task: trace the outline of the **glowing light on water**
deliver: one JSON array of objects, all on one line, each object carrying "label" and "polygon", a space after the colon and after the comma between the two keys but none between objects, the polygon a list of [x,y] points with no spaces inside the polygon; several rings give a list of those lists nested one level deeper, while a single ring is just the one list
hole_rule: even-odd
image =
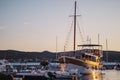
[{"label": "glowing light on water", "polygon": [[103,80],[102,77],[101,73],[99,72],[93,71],[92,73],[93,79],[91,80]]}]

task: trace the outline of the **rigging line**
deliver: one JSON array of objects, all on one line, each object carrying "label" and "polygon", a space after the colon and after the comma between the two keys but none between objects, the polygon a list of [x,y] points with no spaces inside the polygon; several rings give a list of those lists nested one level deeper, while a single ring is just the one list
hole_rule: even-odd
[{"label": "rigging line", "polygon": [[64,47],[65,49],[63,50],[67,50],[66,49],[68,45],[71,34],[73,25],[73,21],[72,20],[71,26],[66,39]]},{"label": "rigging line", "polygon": [[84,22],[82,18],[82,15],[79,22],[80,22],[80,24],[83,36],[86,36],[85,31],[84,27],[85,29],[84,24]]},{"label": "rigging line", "polygon": [[84,42],[83,36],[81,30],[80,26],[79,25],[78,21],[77,19],[77,23],[78,27],[77,25],[79,31],[82,42]]},{"label": "rigging line", "polygon": [[[82,22],[83,24],[83,21],[81,19],[80,22],[77,18],[76,22],[77,20],[77,27],[79,31],[81,38],[81,39],[84,44],[84,39],[83,34],[85,37],[85,32],[83,26]],[[76,8],[77,6],[77,12],[78,10],[80,14],[82,12],[81,11],[77,5]],[[80,23],[81,25],[79,25],[79,21]],[[82,16],[80,15],[81,17],[82,19]]]},{"label": "rigging line", "polygon": [[[82,16],[80,16],[80,22],[79,20],[81,27],[82,33],[85,37],[86,36],[84,26],[83,28],[84,23],[84,19],[83,21]],[[81,13],[82,12],[79,5],[79,8],[77,4],[76,8],[77,6],[77,11],[80,11],[77,13]],[[79,4],[79,3],[78,2],[78,4]]]}]

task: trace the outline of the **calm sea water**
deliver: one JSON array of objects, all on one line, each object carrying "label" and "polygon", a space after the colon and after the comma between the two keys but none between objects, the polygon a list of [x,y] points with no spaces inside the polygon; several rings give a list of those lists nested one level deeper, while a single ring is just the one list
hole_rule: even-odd
[{"label": "calm sea water", "polygon": [[120,69],[119,71],[113,70],[106,70],[101,72],[103,73],[102,77],[103,75],[103,80],[120,80]]},{"label": "calm sea water", "polygon": [[83,78],[82,76],[80,80],[120,80],[120,71],[112,70],[105,70],[100,72],[96,72],[92,71],[94,72],[90,75],[84,75]]}]

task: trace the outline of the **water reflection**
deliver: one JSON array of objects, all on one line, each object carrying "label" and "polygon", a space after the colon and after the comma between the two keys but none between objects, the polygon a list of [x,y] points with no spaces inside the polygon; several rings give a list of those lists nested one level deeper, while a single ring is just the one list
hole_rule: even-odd
[{"label": "water reflection", "polygon": [[93,71],[92,74],[92,80],[103,80],[102,77],[102,73],[100,72]]}]

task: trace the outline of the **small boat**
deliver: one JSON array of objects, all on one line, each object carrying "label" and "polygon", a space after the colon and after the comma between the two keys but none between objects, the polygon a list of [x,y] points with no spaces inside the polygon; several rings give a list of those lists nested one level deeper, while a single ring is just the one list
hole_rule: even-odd
[{"label": "small boat", "polygon": [[1,59],[0,62],[0,80],[13,80],[11,75],[12,69],[13,68],[9,62],[5,59]]},{"label": "small boat", "polygon": [[12,70],[12,66],[11,65],[7,60],[3,59],[1,60],[0,61],[0,72],[5,72],[5,71],[9,72],[10,70],[11,68]]}]

